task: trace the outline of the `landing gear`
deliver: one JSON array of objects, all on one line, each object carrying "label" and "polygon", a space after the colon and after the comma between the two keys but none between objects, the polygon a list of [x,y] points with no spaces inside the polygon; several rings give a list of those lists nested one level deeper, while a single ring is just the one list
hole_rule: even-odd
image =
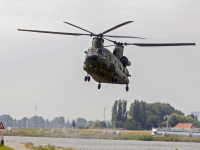
[{"label": "landing gear", "polygon": [[125,88],[127,92],[129,91],[129,87],[130,86],[126,85],[126,88]]},{"label": "landing gear", "polygon": [[117,77],[115,76],[116,77],[112,78],[112,83],[117,83],[118,81]]},{"label": "landing gear", "polygon": [[98,89],[102,88],[101,87],[101,83],[98,84]]},{"label": "landing gear", "polygon": [[86,83],[86,81],[90,82],[90,76],[86,75],[88,76],[85,76],[84,80]]},{"label": "landing gear", "polygon": [[118,79],[116,78],[114,80],[116,84],[118,81]]},{"label": "landing gear", "polygon": [[87,76],[86,75],[84,79],[86,83],[87,80]]}]

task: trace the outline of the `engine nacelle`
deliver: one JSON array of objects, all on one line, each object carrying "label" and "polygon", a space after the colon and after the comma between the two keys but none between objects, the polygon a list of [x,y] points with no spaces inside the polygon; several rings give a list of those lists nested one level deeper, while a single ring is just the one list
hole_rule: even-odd
[{"label": "engine nacelle", "polygon": [[120,59],[120,60],[122,63],[124,67],[132,65],[131,64],[131,63],[126,56],[122,56]]}]

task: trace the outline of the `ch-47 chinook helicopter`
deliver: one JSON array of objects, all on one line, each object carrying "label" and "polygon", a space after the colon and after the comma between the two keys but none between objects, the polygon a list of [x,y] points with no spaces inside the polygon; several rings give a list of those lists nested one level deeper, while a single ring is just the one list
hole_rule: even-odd
[{"label": "ch-47 chinook helicopter", "polygon": [[[128,36],[104,35],[107,33],[120,27],[130,23],[134,21],[128,21],[123,23],[122,23],[111,28],[101,33],[97,34],[94,33],[77,26],[72,24],[68,22],[63,22],[65,23],[80,29],[89,33],[89,34],[76,33],[60,32],[44,31],[34,30],[18,29],[18,31],[38,32],[39,33],[59,34],[63,35],[82,36],[82,35],[89,36],[93,37],[92,46],[87,50],[89,51],[85,51],[85,61],[83,67],[83,69],[87,72],[87,76],[85,76],[84,80],[89,82],[90,80],[90,75],[96,82],[100,83],[98,85],[98,89],[102,88],[101,87],[101,83],[121,84],[125,84],[126,85],[125,89],[129,92],[129,86],[128,88],[129,81],[128,77],[131,76],[128,71],[127,66],[131,66],[131,63],[126,56],[123,56],[124,49],[124,45],[131,45],[147,47],[158,46],[180,46],[197,45],[194,43],[123,43],[117,42],[106,38],[104,37],[121,38],[135,38],[144,39],[144,38]],[[108,45],[111,46],[115,46],[112,53],[108,49],[104,48],[109,46],[104,46],[104,39],[114,43],[114,45]]]}]

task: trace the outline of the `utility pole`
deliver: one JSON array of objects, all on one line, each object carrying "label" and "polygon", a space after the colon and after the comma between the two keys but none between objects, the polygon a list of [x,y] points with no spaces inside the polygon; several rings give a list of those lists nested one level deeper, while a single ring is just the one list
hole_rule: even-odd
[{"label": "utility pole", "polygon": [[36,105],[35,106],[35,116],[37,116],[37,108],[41,101]]},{"label": "utility pole", "polygon": [[168,120],[171,119],[171,116],[167,115],[165,115],[163,119],[166,119],[167,117],[167,130],[168,128]]},{"label": "utility pole", "polygon": [[36,113],[37,111],[37,105],[35,105],[35,116],[38,114]]},{"label": "utility pole", "polygon": [[104,107],[104,123],[105,121],[105,112],[107,108],[110,108],[108,107]]}]

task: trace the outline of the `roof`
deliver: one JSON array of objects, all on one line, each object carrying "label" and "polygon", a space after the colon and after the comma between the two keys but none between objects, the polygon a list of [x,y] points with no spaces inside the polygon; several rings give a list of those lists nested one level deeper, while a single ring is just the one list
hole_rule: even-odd
[{"label": "roof", "polygon": [[173,128],[187,128],[185,129],[198,128],[192,123],[179,123]]}]

